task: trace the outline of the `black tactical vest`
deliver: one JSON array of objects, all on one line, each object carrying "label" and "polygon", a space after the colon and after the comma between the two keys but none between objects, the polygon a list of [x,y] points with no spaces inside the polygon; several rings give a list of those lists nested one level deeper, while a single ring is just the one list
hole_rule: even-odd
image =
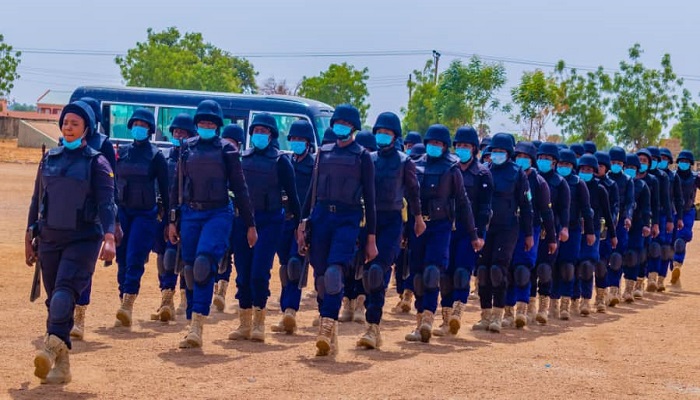
[{"label": "black tactical vest", "polygon": [[417,177],[419,181],[420,185],[422,212],[423,216],[428,216],[431,221],[447,219],[454,220],[455,216],[454,195],[451,175],[449,171],[456,166],[453,161],[444,156],[439,158],[425,157],[416,163]]},{"label": "black tactical vest", "polygon": [[248,149],[243,154],[242,161],[242,165],[248,188],[251,203],[255,211],[278,211],[282,209],[282,190],[280,186],[277,163],[281,153],[274,147],[268,146],[264,151],[257,151],[254,149]]},{"label": "black tactical vest", "polygon": [[375,168],[376,211],[399,211],[403,209],[404,189],[404,179],[405,163],[410,159],[407,155],[401,152],[394,150],[390,150],[385,153],[375,152],[371,153]]},{"label": "black tactical vest", "polygon": [[493,216],[491,222],[492,225],[515,227],[518,223],[517,212],[518,206],[516,196],[516,191],[520,174],[520,167],[510,161],[504,165],[498,166],[492,166],[491,171],[494,183],[494,189],[492,203]]},{"label": "black tactical vest", "polygon": [[183,159],[183,163],[185,167],[184,188],[183,193],[184,201],[202,209],[208,209],[226,206],[229,202],[228,189],[228,175],[223,152],[223,145],[217,136],[209,141],[203,141],[196,137],[188,142],[188,147]]},{"label": "black tactical vest", "polygon": [[365,150],[354,142],[348,146],[341,148],[333,144],[328,144],[321,147],[318,157],[320,157],[319,164],[317,196],[318,202],[355,206],[359,209],[362,205],[361,156]]},{"label": "black tactical vest", "polygon": [[118,205],[128,209],[145,210],[149,210],[154,208],[156,204],[156,192],[155,177],[149,177],[149,172],[153,158],[161,151],[153,144],[149,143],[145,143],[137,147],[132,143],[119,148],[119,154],[116,168],[118,192],[119,194]]}]

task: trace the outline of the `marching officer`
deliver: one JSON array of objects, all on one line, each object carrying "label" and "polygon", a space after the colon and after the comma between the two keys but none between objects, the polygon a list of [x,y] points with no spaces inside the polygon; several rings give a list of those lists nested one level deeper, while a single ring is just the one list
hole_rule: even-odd
[{"label": "marching officer", "polygon": [[[181,257],[185,265],[184,272],[187,288],[187,319],[191,321],[188,334],[179,344],[179,348],[201,347],[204,320],[209,314],[212,301],[214,280],[218,265],[226,250],[233,214],[232,205],[229,196],[229,188],[234,193],[241,222],[241,229],[245,230],[249,247],[253,247],[257,240],[257,233],[245,178],[241,166],[240,156],[236,148],[216,135],[223,124],[222,110],[218,103],[212,100],[204,100],[198,106],[194,119],[198,136],[189,140],[178,173],[183,175],[183,204],[178,203],[180,189],[174,184],[169,203],[173,206],[170,212],[169,241],[175,244],[181,239]],[[178,214],[180,219],[180,232],[177,231]]]},{"label": "marching officer", "polygon": [[678,221],[674,220],[674,216],[672,198],[673,194],[672,190],[670,176],[662,169],[658,167],[661,160],[660,148],[653,146],[646,148],[651,156],[651,161],[648,174],[654,176],[658,182],[659,188],[659,234],[649,243],[648,250],[648,259],[647,284],[646,291],[651,292],[656,292],[658,288],[659,277],[664,260],[663,253],[664,249],[670,250],[673,239],[673,232]]},{"label": "marching officer", "polygon": [[412,148],[418,144],[423,144],[422,138],[420,132],[410,131],[406,136],[404,140],[404,144],[407,155],[412,156],[413,154]]},{"label": "marching officer", "polygon": [[614,270],[621,270],[622,258],[618,252],[613,252],[612,239],[614,230],[616,250],[618,245],[617,230],[620,214],[619,190],[615,181],[610,178],[608,174],[610,170],[611,164],[610,155],[606,152],[598,151],[594,154],[598,162],[598,168],[594,175],[606,190],[608,194],[609,206],[613,220],[612,224],[606,223],[600,234],[599,249],[600,259],[595,265],[595,274],[596,296],[595,305],[597,313],[605,313],[607,305],[606,300],[608,284],[608,270],[614,263]]},{"label": "marching officer", "polygon": [[637,173],[639,178],[643,180],[648,186],[650,193],[650,202],[652,217],[651,237],[645,237],[643,247],[639,254],[639,273],[633,293],[634,298],[639,299],[643,298],[644,288],[644,281],[651,267],[651,272],[657,272],[655,260],[659,259],[661,250],[659,245],[655,240],[659,235],[662,227],[661,223],[662,201],[663,197],[667,194],[662,187],[660,182],[655,176],[651,174],[652,156],[648,149],[641,149],[636,153],[640,162],[640,167]]},{"label": "marching officer", "polygon": [[[37,262],[41,263],[42,281],[47,294],[46,304],[48,313],[44,346],[34,357],[35,375],[44,383],[63,384],[71,381],[69,354],[71,347],[71,331],[76,300],[89,284],[98,258],[110,262],[115,256],[115,227],[116,211],[114,203],[114,175],[107,159],[88,145],[86,137],[94,133],[95,127],[94,113],[88,104],[78,101],[65,106],[59,119],[62,135],[63,145],[50,150],[40,163],[28,215],[28,227],[25,239],[25,262],[30,266]],[[33,238],[38,239],[38,249],[32,242]]]},{"label": "marching officer", "polygon": [[[252,144],[251,148],[243,152],[242,165],[255,215],[255,225],[259,236],[256,246],[250,246],[241,220],[237,218],[234,223],[234,250],[237,292],[236,297],[239,301],[239,314],[240,326],[228,336],[232,340],[248,339],[265,342],[265,321],[267,300],[270,294],[269,285],[273,260],[282,235],[285,218],[285,207],[293,223],[298,223],[300,209],[293,168],[290,159],[271,143],[279,138],[279,132],[275,118],[269,113],[262,113],[255,116],[249,128]],[[284,191],[287,197],[286,206],[282,201]]]},{"label": "marching officer", "polygon": [[677,212],[682,215],[682,224],[679,223],[679,227],[674,242],[674,246],[675,254],[673,259],[672,274],[670,282],[673,288],[677,290],[681,290],[681,285],[680,281],[681,271],[685,258],[687,243],[691,241],[693,237],[692,231],[696,214],[696,210],[694,206],[697,188],[700,186],[700,179],[692,168],[695,162],[693,153],[688,150],[682,150],[677,157],[677,168],[676,173],[680,180],[683,199],[683,208]]},{"label": "marching officer", "polygon": [[683,220],[684,200],[680,178],[677,172],[670,169],[669,166],[674,163],[673,156],[668,148],[660,148],[660,159],[658,168],[666,172],[669,177],[670,183],[670,188],[674,218],[676,225],[673,232],[670,236],[671,244],[662,245],[662,263],[659,272],[659,277],[657,283],[657,291],[661,292],[665,291],[665,279],[674,259],[674,248],[673,244],[674,239],[677,235],[677,232],[683,228],[684,224]]},{"label": "marching officer", "polygon": [[420,183],[422,218],[426,223],[426,229],[423,235],[417,236],[421,231],[414,231],[409,242],[411,247],[412,290],[415,294],[415,304],[417,311],[417,328],[404,338],[408,341],[421,341],[427,343],[431,339],[434,316],[437,306],[439,292],[443,297],[450,296],[454,285],[453,276],[448,275],[447,270],[449,263],[449,248],[453,225],[457,219],[465,227],[475,253],[481,249],[483,242],[477,235],[471,205],[465,191],[462,176],[449,151],[451,141],[449,129],[443,125],[436,124],[431,126],[427,131],[424,139],[427,155],[417,163],[417,175]]},{"label": "marching officer", "polygon": [[[132,323],[132,312],[134,303],[138,295],[146,261],[155,243],[155,237],[158,226],[158,218],[164,217],[160,211],[169,209],[167,193],[169,189],[167,163],[161,151],[148,139],[155,131],[155,117],[149,109],[141,108],[135,110],[127,124],[134,142],[119,147],[116,173],[119,198],[117,203],[119,220],[124,234],[123,240],[117,248],[118,281],[121,305],[117,312],[115,326],[131,327]],[[164,194],[160,197],[162,204],[158,204],[158,193]]]},{"label": "marching officer", "polygon": [[490,170],[493,178],[494,188],[492,203],[493,214],[486,236],[486,242],[478,260],[477,272],[481,307],[481,319],[473,326],[473,330],[489,330],[497,333],[501,331],[503,313],[505,305],[509,268],[518,238],[519,232],[523,232],[524,238],[522,244],[526,253],[534,246],[533,231],[533,215],[529,183],[524,171],[511,160],[514,149],[514,139],[510,134],[498,133],[491,139],[491,163]]},{"label": "marching officer", "polygon": [[322,146],[318,154],[317,172],[304,204],[302,217],[310,220],[300,222],[297,234],[299,248],[305,248],[307,223],[311,225],[310,244],[310,261],[313,268],[320,312],[319,334],[316,341],[317,356],[326,356],[337,351],[337,322],[343,296],[343,278],[352,261],[363,215],[363,203],[367,232],[367,240],[365,248],[365,261],[373,260],[377,256],[376,231],[375,192],[374,186],[375,172],[370,153],[355,142],[354,133],[362,128],[359,111],[352,105],[344,104],[337,106],[331,119],[332,129],[337,139],[335,143]]},{"label": "marching officer", "polygon": [[[299,287],[299,282],[302,278],[302,273],[306,271],[304,263],[308,263],[308,259],[299,254],[295,233],[299,223],[298,218],[289,217],[285,220],[282,237],[277,252],[280,268],[279,272],[281,283],[280,309],[285,313],[279,323],[271,327],[272,332],[283,332],[289,334],[295,333],[297,328],[296,314],[299,309],[302,291]],[[313,153],[315,146],[315,138],[312,125],[306,120],[297,120],[291,126],[287,137],[292,153],[292,165],[294,170],[297,195],[304,196],[309,191],[315,162],[315,157]]]}]

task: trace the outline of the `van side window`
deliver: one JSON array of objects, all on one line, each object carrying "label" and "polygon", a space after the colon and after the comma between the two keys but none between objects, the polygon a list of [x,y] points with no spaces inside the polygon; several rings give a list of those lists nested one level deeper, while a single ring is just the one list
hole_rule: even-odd
[{"label": "van side window", "polygon": [[[289,145],[287,141],[287,136],[290,128],[293,123],[298,120],[303,119],[308,121],[307,117],[296,115],[270,113],[275,119],[277,123],[279,134],[279,139],[280,149],[285,150],[289,149]],[[253,118],[259,113],[253,112]]]},{"label": "van side window", "polygon": [[169,141],[171,136],[169,129],[171,124],[173,120],[178,114],[185,113],[194,116],[196,112],[196,108],[188,108],[176,107],[160,106],[159,109],[157,124],[157,130],[163,134],[155,140],[165,141]]},{"label": "van side window", "polygon": [[127,126],[128,120],[136,109],[143,107],[155,112],[155,107],[145,107],[140,105],[120,104],[110,104],[109,107],[109,135],[111,138],[124,139],[132,139],[131,135]]}]

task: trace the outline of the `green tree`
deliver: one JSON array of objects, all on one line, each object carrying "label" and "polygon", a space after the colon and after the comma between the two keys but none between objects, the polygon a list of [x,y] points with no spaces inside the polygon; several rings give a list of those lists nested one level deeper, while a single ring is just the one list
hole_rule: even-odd
[{"label": "green tree", "polygon": [[326,71],[321,72],[319,76],[309,77],[304,76],[299,86],[298,93],[301,96],[313,99],[335,106],[346,103],[351,104],[359,109],[362,121],[366,119],[369,108],[368,98],[369,94],[367,86],[367,82],[369,78],[368,72],[368,68],[357,69],[353,66],[346,63],[340,64],[331,64]]},{"label": "green tree", "polygon": [[16,103],[17,102],[13,103],[8,107],[13,111],[36,111],[37,109],[38,108],[34,105],[30,104]]},{"label": "green tree", "polygon": [[169,88],[240,93],[254,93],[257,88],[255,79],[256,73],[252,64],[246,59],[234,56],[204,41],[201,33],[186,33],[182,36],[177,28],[171,27],[161,32],[154,32],[152,28],[147,29],[147,40],[136,44],[135,48],[129,49],[126,56],[119,56],[114,60],[120,68],[123,79],[128,86]]},{"label": "green tree", "polygon": [[700,105],[694,102],[689,102],[686,97],[683,102],[679,117],[679,122],[674,125],[671,130],[671,137],[677,137],[681,139],[681,143],[684,148],[691,150],[695,154],[700,154]]},{"label": "green tree", "polygon": [[411,93],[407,107],[401,109],[402,114],[404,114],[403,123],[403,128],[406,132],[412,130],[425,133],[429,126],[438,121],[438,115],[435,103],[438,91],[433,79],[435,68],[432,60],[428,60],[425,64],[422,70],[414,70],[413,73],[414,80],[409,80],[407,84],[410,93]]},{"label": "green tree", "polygon": [[611,79],[600,66],[596,71],[581,74],[575,69],[568,69],[563,61],[560,61],[554,70],[559,82],[560,98],[558,110],[554,118],[568,142],[581,142],[589,140],[594,141],[600,149],[609,146],[609,141],[606,134],[607,118],[607,109],[610,100],[604,89],[610,87]]},{"label": "green tree", "polygon": [[511,95],[513,103],[518,106],[518,113],[511,117],[514,122],[523,126],[523,134],[529,140],[542,140],[546,139],[545,125],[552,115],[556,113],[558,103],[560,96],[558,85],[553,77],[547,77],[543,71],[539,69],[531,72],[524,72],[519,85],[511,89]]},{"label": "green tree", "polygon": [[0,97],[9,95],[14,86],[14,81],[20,78],[20,76],[17,72],[17,68],[21,61],[21,52],[17,51],[14,51],[12,46],[4,42],[4,36],[0,33]]},{"label": "green tree", "polygon": [[676,113],[680,107],[681,99],[677,92],[682,86],[683,82],[673,70],[669,53],[662,56],[660,69],[651,69],[644,66],[640,60],[642,52],[640,44],[635,44],[628,52],[629,60],[620,62],[620,70],[615,73],[610,85],[611,101],[609,110],[614,119],[610,125],[612,134],[618,142],[632,149],[636,149],[657,143],[662,129]]},{"label": "green tree", "polygon": [[440,74],[439,82],[434,103],[440,122],[447,126],[453,131],[458,127],[467,124],[472,124],[474,119],[474,109],[467,102],[466,94],[469,84],[466,67],[462,64],[460,60],[454,60],[450,65],[447,70]]}]

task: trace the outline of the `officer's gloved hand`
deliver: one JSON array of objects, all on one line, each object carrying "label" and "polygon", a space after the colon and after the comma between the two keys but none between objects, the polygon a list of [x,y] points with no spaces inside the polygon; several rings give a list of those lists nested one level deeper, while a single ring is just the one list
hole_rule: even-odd
[{"label": "officer's gloved hand", "polygon": [[120,245],[123,238],[123,231],[121,227],[121,224],[117,222],[116,224],[115,222],[115,231],[114,235],[115,237],[115,242],[116,246],[119,246]]},{"label": "officer's gloved hand", "polygon": [[617,237],[615,237],[610,240],[611,242],[612,249],[616,249],[617,245],[618,245],[618,241]]},{"label": "officer's gloved hand", "polygon": [[625,230],[629,231],[631,227],[632,223],[631,219],[627,218],[624,221],[624,226]]},{"label": "officer's gloved hand", "polygon": [[666,233],[671,233],[673,230],[674,226],[673,222],[667,222],[666,225]]},{"label": "officer's gloved hand", "polygon": [[257,229],[253,226],[248,228],[247,233],[247,238],[248,244],[250,248],[253,248],[257,242],[258,238]]},{"label": "officer's gloved hand", "polygon": [[27,230],[25,237],[25,262],[27,266],[33,266],[36,261],[37,256],[32,243],[32,234],[31,230]]},{"label": "officer's gloved hand", "polygon": [[179,243],[179,237],[176,224],[172,223],[171,222],[168,226],[168,236],[170,243],[175,244]]},{"label": "officer's gloved hand", "polygon": [[527,252],[531,250],[534,245],[534,240],[533,236],[526,236],[524,242],[524,250]]},{"label": "officer's gloved hand", "polygon": [[100,252],[99,259],[107,262],[111,262],[114,258],[116,253],[116,247],[114,234],[108,233],[104,236],[102,247]]},{"label": "officer's gloved hand", "polygon": [[474,252],[480,252],[484,245],[484,241],[482,238],[478,238],[472,242],[471,241]]},{"label": "officer's gloved hand", "polygon": [[658,224],[653,224],[651,231],[652,238],[656,238],[659,234],[660,233],[660,229]]},{"label": "officer's gloved hand", "polygon": [[593,234],[587,234],[586,237],[586,241],[588,246],[592,246],[595,244],[596,236]]},{"label": "officer's gloved hand", "polygon": [[559,235],[559,240],[560,242],[564,242],[568,241],[569,237],[568,227],[563,227],[560,232]]},{"label": "officer's gloved hand", "polygon": [[651,231],[649,227],[648,226],[644,226],[642,230],[642,236],[646,238],[647,237],[650,235]]},{"label": "officer's gloved hand", "polygon": [[427,227],[425,222],[420,215],[415,218],[414,228],[414,232],[416,236],[417,237],[421,236],[425,231]]},{"label": "officer's gloved hand", "polygon": [[684,227],[684,223],[682,219],[679,219],[677,223],[677,230],[682,230]]},{"label": "officer's gloved hand", "polygon": [[553,242],[548,244],[548,254],[551,255],[555,253],[557,249],[558,246],[556,242]]},{"label": "officer's gloved hand", "polygon": [[370,233],[367,237],[367,243],[365,248],[366,258],[365,262],[368,262],[376,258],[378,254],[378,250],[376,244],[376,235]]}]

